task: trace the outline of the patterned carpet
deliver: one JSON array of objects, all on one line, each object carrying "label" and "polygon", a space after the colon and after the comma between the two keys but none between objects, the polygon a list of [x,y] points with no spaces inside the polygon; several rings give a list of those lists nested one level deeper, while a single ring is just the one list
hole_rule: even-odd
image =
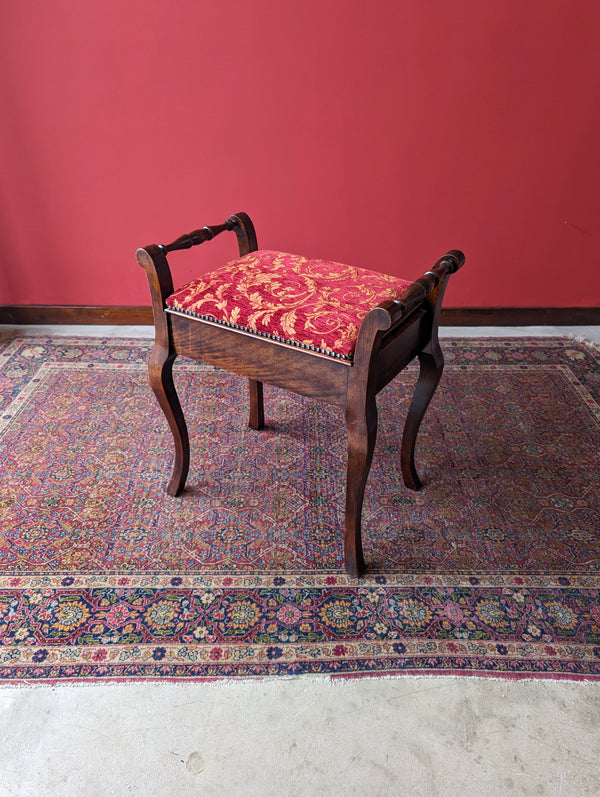
[{"label": "patterned carpet", "polygon": [[426,487],[418,495],[403,487],[399,466],[400,433],[417,370],[409,369],[379,395],[379,436],[363,511],[363,534],[368,573],[361,581],[346,576],[342,559],[343,491],[346,452],[343,416],[338,410],[266,386],[266,429],[258,433],[247,428],[246,383],[229,374],[182,361],[175,372],[190,429],[192,460],[187,489],[179,499],[163,491],[171,469],[171,435],[149,389],[145,369],[150,341],[32,337],[5,340],[0,348],[0,678],[14,682],[234,678],[301,674],[360,675],[433,672],[505,676],[600,678],[600,352],[581,343],[559,338],[445,340],[446,372],[422,427],[416,459]]}]

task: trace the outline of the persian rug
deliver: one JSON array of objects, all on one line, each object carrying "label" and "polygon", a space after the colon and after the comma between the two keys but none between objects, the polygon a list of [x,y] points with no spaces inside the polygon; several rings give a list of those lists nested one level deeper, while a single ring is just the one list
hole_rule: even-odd
[{"label": "persian rug", "polygon": [[190,430],[192,459],[187,489],[179,499],[165,494],[172,458],[171,434],[148,386],[145,365],[152,341],[34,336],[3,340],[0,350],[0,678],[12,683],[158,679],[184,680],[321,674],[339,676],[441,673],[527,677],[599,678],[600,670],[600,352],[584,343],[558,338],[443,340],[447,368],[424,422],[417,445],[417,464],[426,485],[419,494],[403,486],[399,464],[401,433],[417,370],[411,367],[379,394],[379,435],[363,511],[363,534],[368,573],[361,581],[345,575],[342,544],[346,447],[343,415],[334,408],[265,386],[266,429],[257,433],[247,427],[246,380],[194,363],[179,360],[174,369]]}]

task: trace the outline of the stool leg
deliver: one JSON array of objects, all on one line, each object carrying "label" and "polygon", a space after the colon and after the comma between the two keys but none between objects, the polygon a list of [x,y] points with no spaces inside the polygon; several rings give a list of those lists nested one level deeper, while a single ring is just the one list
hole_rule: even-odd
[{"label": "stool leg", "polygon": [[444,366],[443,355],[438,343],[430,345],[430,351],[425,350],[419,354],[420,372],[418,380],[405,424],[401,448],[401,466],[404,482],[409,489],[418,490],[423,486],[417,472],[414,461],[414,454],[417,435],[424,416],[441,378]]},{"label": "stool leg", "polygon": [[172,367],[176,355],[169,355],[164,349],[155,347],[150,357],[148,368],[150,383],[156,397],[170,426],[175,446],[175,457],[172,474],[166,490],[169,495],[176,496],[182,491],[188,474],[190,453],[188,433],[185,420],[172,378]]},{"label": "stool leg", "polygon": [[374,397],[362,412],[358,407],[347,406],[346,419],[348,434],[348,454],[344,548],[346,569],[350,575],[357,577],[363,574],[365,570],[361,533],[361,515],[365,489],[374,451],[377,433],[377,408]]},{"label": "stool leg", "polygon": [[264,426],[264,413],[263,390],[263,383],[249,378],[250,415],[249,420],[249,428],[256,430],[261,430]]}]

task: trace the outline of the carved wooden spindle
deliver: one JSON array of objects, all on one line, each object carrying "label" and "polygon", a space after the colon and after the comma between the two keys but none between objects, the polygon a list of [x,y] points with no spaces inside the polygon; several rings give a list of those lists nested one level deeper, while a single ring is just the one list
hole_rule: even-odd
[{"label": "carved wooden spindle", "polygon": [[213,239],[217,235],[224,231],[233,229],[233,222],[229,219],[221,225],[207,226],[182,235],[169,244],[160,246],[167,253],[173,251],[187,249]]},{"label": "carved wooden spindle", "polygon": [[241,212],[230,217],[223,223],[218,225],[205,226],[182,235],[169,244],[158,246],[165,254],[174,251],[187,249],[211,240],[216,236],[225,231],[235,231],[241,257],[257,249],[256,235],[253,224],[247,214]]}]

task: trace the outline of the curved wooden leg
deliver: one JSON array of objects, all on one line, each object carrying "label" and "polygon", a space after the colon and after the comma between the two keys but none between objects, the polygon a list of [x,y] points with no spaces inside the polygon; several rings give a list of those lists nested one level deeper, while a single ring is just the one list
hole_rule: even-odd
[{"label": "curved wooden leg", "polygon": [[377,410],[374,398],[365,411],[361,414],[351,407],[347,408],[346,417],[348,432],[348,449],[344,549],[346,570],[351,575],[357,577],[365,572],[365,563],[362,549],[361,526],[361,517],[365,488],[372,461],[377,433]]},{"label": "curved wooden leg", "polygon": [[424,351],[419,354],[420,368],[420,373],[406,421],[403,434],[401,449],[401,466],[404,482],[409,489],[418,490],[423,486],[415,467],[414,455],[416,440],[420,426],[426,411],[438,385],[443,372],[444,362],[441,349],[437,343],[431,346],[431,351]]},{"label": "curved wooden leg", "polygon": [[261,430],[264,426],[264,413],[263,390],[263,383],[249,378],[250,415],[249,418],[249,428],[256,430]]},{"label": "curved wooden leg", "polygon": [[188,473],[190,452],[188,433],[182,409],[173,383],[172,370],[175,355],[170,355],[160,348],[155,348],[150,357],[148,369],[151,386],[170,426],[175,446],[175,457],[172,474],[166,490],[169,495],[176,496],[183,490]]}]

